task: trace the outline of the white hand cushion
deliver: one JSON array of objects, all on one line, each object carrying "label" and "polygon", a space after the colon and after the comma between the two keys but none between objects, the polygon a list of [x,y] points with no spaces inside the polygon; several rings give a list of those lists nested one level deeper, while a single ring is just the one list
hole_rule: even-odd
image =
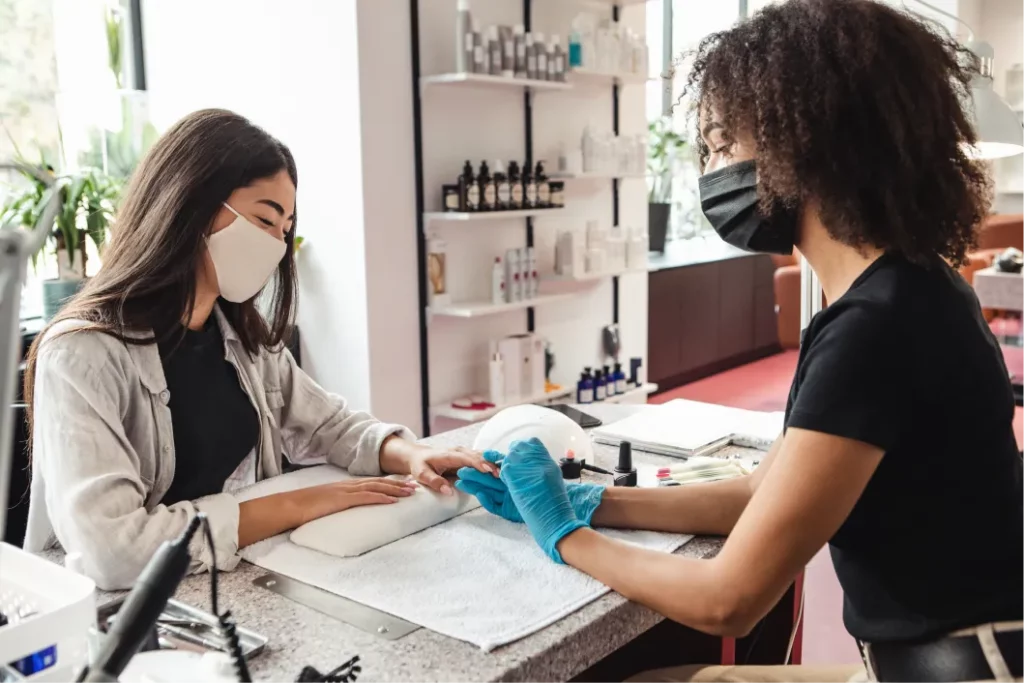
[{"label": "white hand cushion", "polygon": [[473,496],[457,491],[451,496],[440,495],[420,485],[411,496],[399,499],[398,503],[355,507],[309,522],[291,532],[290,539],[295,544],[338,557],[352,557],[360,555],[446,521],[480,506],[479,501]]}]

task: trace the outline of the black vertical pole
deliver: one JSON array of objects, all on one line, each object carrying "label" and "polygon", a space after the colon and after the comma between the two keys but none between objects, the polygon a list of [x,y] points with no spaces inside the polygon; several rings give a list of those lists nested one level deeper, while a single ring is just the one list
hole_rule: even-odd
[{"label": "black vertical pole", "polygon": [[132,87],[136,90],[143,91],[147,89],[143,39],[141,0],[130,0],[129,6],[131,15],[130,20],[132,61],[133,65],[132,70],[133,80]]},{"label": "black vertical pole", "polygon": [[[533,157],[533,145],[532,141],[533,131],[533,120],[532,93],[528,89],[524,93],[525,150],[526,168],[532,171]],[[526,32],[530,32],[532,28],[532,0],[523,0],[523,24]],[[526,244],[528,248],[534,247],[534,232],[533,219],[528,217],[526,221]],[[527,332],[535,332],[535,309],[531,305],[527,310]]]},{"label": "black vertical pole", "polygon": [[423,175],[422,108],[420,82],[420,53],[418,0],[410,0],[410,19],[412,74],[412,95],[414,139],[414,163],[415,175],[417,262],[418,289],[419,339],[421,413],[424,436],[429,436],[431,431],[429,404],[430,398],[429,379],[428,327],[425,223],[424,219],[425,203],[423,187]]},{"label": "black vertical pole", "polygon": [[[618,136],[620,132],[619,107],[620,86],[617,81],[613,83],[613,135]],[[613,187],[612,200],[612,220],[614,228],[619,226],[619,179],[613,178],[612,183]],[[612,281],[613,307],[613,323],[617,324],[619,320],[619,276],[613,276]],[[620,18],[620,6],[616,4],[612,9],[612,19],[617,22]]]}]

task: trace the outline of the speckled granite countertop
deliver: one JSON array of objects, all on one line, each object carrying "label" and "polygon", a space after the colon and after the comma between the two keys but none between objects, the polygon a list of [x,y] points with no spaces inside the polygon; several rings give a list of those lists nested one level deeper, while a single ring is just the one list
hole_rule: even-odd
[{"label": "speckled granite countertop", "polygon": [[[359,683],[378,681],[562,681],[572,678],[660,622],[663,617],[612,592],[540,632],[487,654],[474,646],[422,628],[396,641],[384,640],[251,584],[264,570],[244,562],[233,572],[219,575],[219,592],[222,609],[230,609],[238,624],[268,637],[267,649],[249,664],[254,678],[262,680],[294,681],[302,667],[308,664],[326,672],[358,653],[363,661]],[[185,579],[176,594],[178,600],[208,610],[209,580],[205,574]],[[679,555],[697,558],[713,557],[721,547],[722,539],[697,537],[677,551]],[[481,425],[475,425],[431,437],[427,442],[436,445],[470,445]],[[643,406],[588,406],[584,409],[607,423],[624,417]],[[596,463],[607,468],[613,467],[618,455],[616,449],[595,444]],[[655,464],[672,460],[635,451],[635,461]],[[60,561],[59,553],[46,553],[51,560]],[[100,594],[100,604],[114,595]]]}]

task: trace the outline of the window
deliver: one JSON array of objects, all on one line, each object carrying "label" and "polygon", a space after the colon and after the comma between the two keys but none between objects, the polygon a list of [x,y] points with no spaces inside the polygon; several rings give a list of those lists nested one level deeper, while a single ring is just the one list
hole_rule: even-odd
[{"label": "window", "polygon": [[[8,161],[19,156],[30,163],[50,165],[59,176],[93,167],[121,184],[157,135],[148,122],[145,93],[133,89],[145,79],[135,60],[133,21],[138,0],[0,0],[0,44],[6,46],[0,59],[0,125],[0,158]],[[30,268],[22,299],[22,318],[38,317],[43,311],[43,281],[68,272],[58,267],[52,241],[37,259],[35,268]],[[0,178],[0,207],[29,184],[17,173],[5,172]],[[101,260],[95,247],[87,240],[87,274],[93,274]]]}]

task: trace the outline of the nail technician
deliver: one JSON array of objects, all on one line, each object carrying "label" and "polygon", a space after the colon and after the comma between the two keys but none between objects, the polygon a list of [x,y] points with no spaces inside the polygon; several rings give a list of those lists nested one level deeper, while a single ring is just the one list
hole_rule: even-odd
[{"label": "nail technician", "polygon": [[[499,480],[462,470],[458,487],[477,496],[488,509],[513,521],[524,521],[551,560],[567,563],[673,620],[713,634],[744,635],[774,606],[809,560],[827,543],[844,593],[844,624],[861,645],[869,675],[881,680],[1021,680],[1023,521],[1021,459],[1012,429],[1014,406],[1007,369],[970,286],[956,271],[989,209],[989,183],[983,164],[964,153],[977,138],[961,98],[971,82],[954,41],[907,14],[870,0],[791,0],[770,5],[736,27],[709,37],[698,48],[689,83],[698,116],[702,208],[724,241],[755,252],[789,253],[795,245],[817,273],[829,304],[806,329],[786,410],[784,431],[756,472],[746,478],[674,488],[628,489],[564,484],[555,461],[538,440],[515,442],[507,454],[484,454],[502,466]],[[599,526],[729,536],[717,558],[701,561],[644,550],[593,532]],[[841,667],[709,668],[644,673],[641,680],[846,680],[857,671]]]},{"label": "nail technician", "polygon": [[[464,466],[492,469],[479,455],[465,450],[444,451],[415,444],[408,429],[380,422],[323,389],[301,371],[283,345],[295,305],[296,168],[292,155],[284,145],[242,117],[223,110],[203,110],[183,118],[160,139],[133,174],[99,272],[47,327],[30,350],[24,384],[33,435],[31,500],[25,548],[36,552],[59,542],[67,552],[81,552],[83,570],[103,589],[129,588],[160,544],[177,536],[198,511],[209,516],[218,568],[233,569],[239,548],[349,507],[392,503],[410,494],[412,485],[379,478],[327,485],[237,503],[229,491],[282,473],[282,454],[293,463],[326,461],[360,475],[411,474],[427,487],[451,493],[442,473]],[[211,553],[202,533],[190,549],[198,570],[209,566]],[[258,296],[272,277],[271,291]]]}]

